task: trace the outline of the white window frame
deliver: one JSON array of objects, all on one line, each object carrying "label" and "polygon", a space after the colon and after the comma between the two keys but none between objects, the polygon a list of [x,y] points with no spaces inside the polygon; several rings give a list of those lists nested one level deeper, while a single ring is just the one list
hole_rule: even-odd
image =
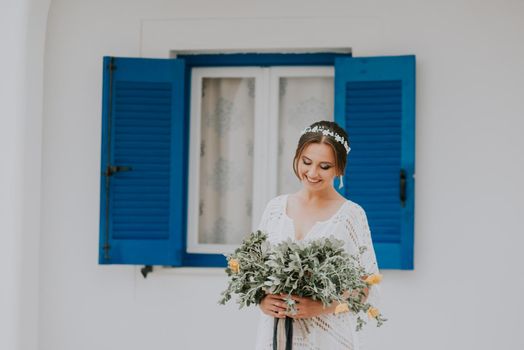
[{"label": "white window frame", "polygon": [[254,138],[253,177],[253,205],[251,230],[254,231],[257,227],[265,206],[270,199],[277,195],[278,181],[278,142],[268,142],[272,140],[278,140],[279,86],[280,77],[334,77],[334,67],[321,67],[309,66],[287,67],[274,66],[265,68],[257,67],[227,67],[193,68],[191,75],[189,163],[187,231],[187,253],[220,254],[229,253],[238,247],[238,244],[204,244],[198,242],[199,224],[199,204],[201,121],[202,82],[204,78],[255,78],[255,83]]}]

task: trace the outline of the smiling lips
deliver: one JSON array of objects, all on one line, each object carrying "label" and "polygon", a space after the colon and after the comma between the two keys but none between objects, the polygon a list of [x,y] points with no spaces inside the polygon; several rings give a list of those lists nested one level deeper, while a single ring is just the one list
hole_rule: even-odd
[{"label": "smiling lips", "polygon": [[317,184],[318,183],[322,181],[320,180],[312,181],[306,174],[305,177],[309,183],[313,184]]}]

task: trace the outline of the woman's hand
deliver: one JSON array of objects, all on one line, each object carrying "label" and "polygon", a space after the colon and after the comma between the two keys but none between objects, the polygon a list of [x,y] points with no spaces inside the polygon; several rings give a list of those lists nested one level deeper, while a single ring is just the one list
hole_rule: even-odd
[{"label": "woman's hand", "polygon": [[286,305],[283,296],[271,294],[267,294],[260,302],[259,306],[264,313],[272,317],[279,318],[286,318]]},{"label": "woman's hand", "polygon": [[295,319],[308,318],[315,317],[324,314],[329,313],[333,313],[337,305],[328,306],[324,306],[322,302],[318,300],[314,300],[310,298],[306,297],[301,297],[294,295],[290,296],[296,303],[295,307],[297,311],[296,315],[287,314],[287,316]]}]

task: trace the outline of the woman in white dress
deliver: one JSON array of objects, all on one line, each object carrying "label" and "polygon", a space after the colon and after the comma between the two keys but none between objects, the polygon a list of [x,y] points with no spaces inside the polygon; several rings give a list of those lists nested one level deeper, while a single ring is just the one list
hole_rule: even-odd
[{"label": "woman in white dress", "polygon": [[[305,129],[300,137],[293,162],[294,172],[302,184],[302,188],[296,193],[277,196],[268,202],[258,228],[268,234],[268,240],[273,244],[289,238],[299,241],[307,241],[331,235],[345,242],[345,248],[350,254],[359,256],[360,262],[369,274],[378,273],[378,268],[365,212],[359,205],[345,198],[336,191],[333,184],[335,177],[344,175],[349,144],[347,133],[336,123],[327,121],[319,121]],[[287,348],[297,349],[334,350],[338,349],[355,350],[359,349],[358,335],[355,331],[355,315],[349,312],[339,312],[338,303],[325,308],[321,302],[307,298],[293,297],[297,302],[297,314],[289,317],[293,317],[293,329],[292,344],[288,344]],[[283,296],[267,294],[261,301],[260,308],[262,312],[257,337],[257,350],[276,350],[281,344],[274,344],[274,318],[286,318]],[[368,292],[368,301],[375,304],[377,292],[375,286]],[[358,249],[361,245],[367,248],[361,255]]]}]

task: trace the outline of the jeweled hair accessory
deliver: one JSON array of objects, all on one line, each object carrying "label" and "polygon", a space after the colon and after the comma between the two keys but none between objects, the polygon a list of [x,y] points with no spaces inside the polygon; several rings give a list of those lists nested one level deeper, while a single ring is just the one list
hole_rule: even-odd
[{"label": "jeweled hair accessory", "polygon": [[323,134],[325,136],[330,136],[343,145],[346,150],[347,153],[349,153],[351,149],[346,141],[343,136],[341,136],[332,130],[324,128],[325,127],[319,126],[315,126],[313,127],[307,127],[302,131],[301,135],[311,132],[319,132]]}]

